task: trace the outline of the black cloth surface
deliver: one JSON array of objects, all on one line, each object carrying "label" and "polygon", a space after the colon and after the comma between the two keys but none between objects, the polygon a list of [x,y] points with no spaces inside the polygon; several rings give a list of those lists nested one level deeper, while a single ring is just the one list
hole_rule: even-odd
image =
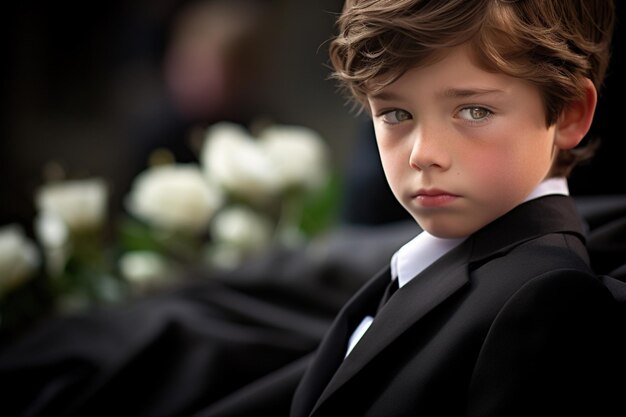
[{"label": "black cloth surface", "polygon": [[[48,320],[15,340],[4,340],[0,348],[0,416],[131,416],[135,417],[288,415],[292,394],[313,352],[338,311],[348,298],[389,261],[393,252],[420,231],[412,221],[402,221],[386,225],[340,229],[301,248],[289,250],[275,250],[232,271],[189,271],[188,283],[181,287],[113,308],[105,308]],[[626,293],[623,283],[626,260],[626,195],[576,199],[578,209],[589,225],[587,240],[594,270],[606,277],[607,286],[626,302]]]}]

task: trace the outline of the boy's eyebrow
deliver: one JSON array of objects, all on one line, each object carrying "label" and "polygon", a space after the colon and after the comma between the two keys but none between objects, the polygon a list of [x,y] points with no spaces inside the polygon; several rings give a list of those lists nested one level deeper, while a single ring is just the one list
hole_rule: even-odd
[{"label": "boy's eyebrow", "polygon": [[489,94],[504,93],[504,91],[499,89],[483,89],[479,88],[473,89],[459,89],[452,88],[444,90],[440,95],[447,98],[464,98]]},{"label": "boy's eyebrow", "polygon": [[[444,90],[440,93],[438,95],[445,98],[464,98],[492,94],[505,93],[505,90],[496,89],[474,88],[464,89],[466,88],[450,88]],[[402,98],[401,94],[398,94],[392,91],[384,90],[369,95],[369,99],[384,101],[396,101]]]}]

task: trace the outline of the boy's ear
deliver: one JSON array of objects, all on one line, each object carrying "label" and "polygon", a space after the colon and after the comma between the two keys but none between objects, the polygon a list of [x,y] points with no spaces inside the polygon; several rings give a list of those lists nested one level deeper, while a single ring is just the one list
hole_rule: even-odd
[{"label": "boy's ear", "polygon": [[597,92],[595,87],[590,79],[584,77],[583,82],[583,97],[566,105],[561,114],[557,122],[555,144],[561,149],[570,149],[577,146],[590,129],[593,119],[597,102]]}]

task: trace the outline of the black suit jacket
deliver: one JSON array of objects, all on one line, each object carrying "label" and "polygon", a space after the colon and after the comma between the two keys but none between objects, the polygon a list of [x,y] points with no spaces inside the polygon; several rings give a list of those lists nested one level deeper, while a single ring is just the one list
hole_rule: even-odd
[{"label": "black suit jacket", "polygon": [[292,404],[292,417],[317,416],[474,416],[478,417],[529,416],[614,415],[613,402],[616,398],[614,382],[618,357],[615,300],[589,268],[582,227],[572,200],[564,196],[547,196],[521,205],[482,229],[429,267],[395,294],[376,317],[370,328],[344,361],[349,336],[365,315],[372,314],[390,277],[387,268],[366,284],[343,308],[323,340],[313,361],[300,383]]}]

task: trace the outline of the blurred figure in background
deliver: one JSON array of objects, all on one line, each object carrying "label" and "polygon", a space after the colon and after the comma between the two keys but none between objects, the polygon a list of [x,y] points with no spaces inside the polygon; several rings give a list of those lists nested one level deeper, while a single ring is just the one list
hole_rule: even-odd
[{"label": "blurred figure in background", "polygon": [[167,148],[178,162],[197,161],[199,144],[204,128],[213,123],[224,120],[248,125],[259,112],[260,100],[259,86],[265,82],[268,69],[268,44],[272,37],[276,14],[272,7],[272,2],[256,0],[195,0],[181,2],[173,12],[171,21],[166,30],[161,68],[165,90],[160,108],[146,119],[137,119],[137,146],[135,150],[136,170],[143,169],[150,153],[155,149]]}]

